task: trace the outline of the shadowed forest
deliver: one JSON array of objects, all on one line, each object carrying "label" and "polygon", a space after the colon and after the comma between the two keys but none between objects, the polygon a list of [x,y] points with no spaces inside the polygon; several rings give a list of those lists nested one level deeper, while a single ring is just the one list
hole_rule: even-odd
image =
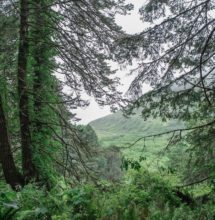
[{"label": "shadowed forest", "polygon": [[[143,31],[135,34],[128,34],[117,22],[116,16],[128,16],[134,9],[134,2],[129,0],[0,0],[0,220],[195,220],[215,220],[215,0],[142,0],[142,6],[138,9]],[[110,107],[112,114],[92,121],[84,126],[76,115],[77,109],[87,109],[92,98],[100,107]],[[127,91],[121,92],[122,80],[121,70],[131,78]],[[150,90],[146,92],[145,86],[150,86]]]}]

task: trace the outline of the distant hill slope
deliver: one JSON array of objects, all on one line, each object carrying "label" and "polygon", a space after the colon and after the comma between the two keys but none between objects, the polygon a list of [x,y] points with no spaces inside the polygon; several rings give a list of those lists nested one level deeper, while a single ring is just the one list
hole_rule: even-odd
[{"label": "distant hill slope", "polygon": [[184,127],[184,123],[180,121],[176,120],[172,120],[165,122],[163,122],[159,119],[153,119],[151,118],[145,121],[144,120],[140,115],[140,112],[135,115],[134,115],[129,118],[125,118],[122,114],[122,112],[116,112],[118,113],[108,115],[108,116],[98,119],[89,123],[93,127],[97,134],[99,138],[109,137],[119,135],[146,136],[144,135],[154,134],[178,128]]},{"label": "distant hill slope", "polygon": [[[180,121],[176,120],[171,120],[164,122],[160,119],[153,119],[151,118],[146,121],[145,122],[139,113],[129,118],[125,118],[122,114],[122,112],[118,112],[91,122],[90,124],[93,128],[97,134],[101,146],[105,148],[114,145],[122,148],[124,147],[128,147],[139,138],[147,135],[156,134],[167,131],[179,128],[185,127],[184,123]],[[147,166],[151,166],[150,163],[154,168],[155,164],[154,162],[159,157],[159,164],[162,165],[166,164],[168,162],[168,158],[169,157],[165,156],[161,159],[159,156],[162,150],[167,146],[169,135],[153,138],[149,138],[144,141],[144,139],[138,142],[131,148],[124,149],[123,152],[124,155],[129,158],[138,159],[141,155],[147,158],[146,162],[148,163]]]},{"label": "distant hill slope", "polygon": [[[121,152],[123,156],[128,159],[140,162],[144,169],[148,169],[155,172],[159,171],[161,175],[164,170],[165,174],[165,178],[169,180],[174,185],[181,185],[180,175],[177,174],[171,171],[171,167],[174,162],[174,158],[178,164],[182,157],[181,156],[184,151],[184,146],[186,149],[186,145],[179,143],[175,146],[169,146],[168,144],[171,139],[172,134],[160,136],[155,138],[153,137],[145,139],[146,140],[142,139],[134,145],[132,145],[135,141],[141,137],[153,134],[158,134],[163,132],[181,128],[185,128],[185,123],[181,121],[175,120],[170,120],[166,122],[162,122],[162,120],[158,118],[154,119],[150,118],[146,121],[140,116],[140,113],[138,113],[129,118],[125,118],[122,114],[122,112],[117,112],[117,113],[106,116],[90,122],[90,124],[95,131],[99,139],[99,143],[101,147],[106,148],[113,146],[120,147]],[[202,191],[197,189],[197,193]],[[140,161],[140,158],[144,158],[145,159]],[[183,159],[181,163],[184,163]]]}]

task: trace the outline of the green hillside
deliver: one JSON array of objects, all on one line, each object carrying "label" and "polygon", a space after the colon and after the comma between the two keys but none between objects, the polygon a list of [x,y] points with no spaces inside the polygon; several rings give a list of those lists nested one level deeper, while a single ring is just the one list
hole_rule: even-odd
[{"label": "green hillside", "polygon": [[151,118],[145,121],[144,120],[140,115],[139,113],[138,113],[134,115],[129,118],[125,118],[120,111],[116,113],[108,115],[108,116],[101,118],[91,122],[90,124],[95,130],[100,138],[102,138],[107,136],[111,136],[126,134],[138,136],[141,135],[146,135],[158,133],[165,131],[170,130],[181,127],[183,127],[183,123],[177,120],[172,120],[165,122],[164,122],[159,119],[151,119]]},{"label": "green hillside", "polygon": [[[129,118],[125,118],[122,114],[122,112],[118,112],[91,122],[90,124],[96,132],[98,136],[101,147],[108,147],[112,145],[115,145],[122,148],[124,147],[128,147],[139,138],[147,135],[156,134],[178,128],[184,127],[184,123],[180,121],[176,120],[172,120],[164,122],[160,119],[153,119],[151,118],[146,121],[140,116],[140,112],[134,115]],[[123,150],[124,155],[130,158],[138,158],[139,156],[143,156],[147,158],[147,161],[151,162],[152,161],[159,156],[161,151],[165,147],[168,142],[169,136],[168,135],[155,138],[147,138],[144,142],[144,139],[135,144],[133,147]],[[164,156],[165,157],[159,158],[159,163],[162,163],[168,160],[168,158]]]}]

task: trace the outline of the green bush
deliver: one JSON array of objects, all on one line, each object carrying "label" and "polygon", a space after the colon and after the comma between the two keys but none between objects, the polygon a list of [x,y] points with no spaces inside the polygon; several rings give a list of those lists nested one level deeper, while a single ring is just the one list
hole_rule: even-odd
[{"label": "green bush", "polygon": [[[107,181],[98,182],[96,186],[88,184],[77,185],[73,187],[59,179],[57,185],[49,191],[44,188],[40,188],[32,184],[28,185],[19,192],[14,192],[4,185],[1,187],[2,191],[0,194],[0,219],[5,220],[82,220],[142,220],[146,219],[153,220],[190,220],[195,219],[210,220],[214,219],[215,214],[214,203],[215,199],[211,196],[207,203],[197,202],[191,203],[183,201],[175,192],[171,184],[163,180],[159,174],[146,172],[141,169],[139,171],[133,170],[128,171],[126,177],[122,183],[113,184]],[[184,195],[190,196],[190,195],[183,191]]]}]

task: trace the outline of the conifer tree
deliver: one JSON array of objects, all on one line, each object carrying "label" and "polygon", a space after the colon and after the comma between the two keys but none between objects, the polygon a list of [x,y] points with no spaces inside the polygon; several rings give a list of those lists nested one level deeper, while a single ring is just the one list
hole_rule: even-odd
[{"label": "conifer tree", "polygon": [[[12,56],[17,62],[17,83],[12,84],[18,87],[18,91],[14,92],[17,99],[12,102],[8,100],[11,104],[17,105],[19,116],[14,114],[17,129],[20,134],[20,149],[23,175],[26,183],[30,181],[38,181],[49,178],[49,167],[56,168],[47,162],[53,163],[66,169],[59,159],[59,150],[70,146],[86,172],[87,170],[83,160],[83,155],[88,153],[86,147],[78,136],[75,127],[70,122],[72,114],[68,112],[75,108],[85,106],[89,103],[81,97],[84,90],[89,95],[93,95],[100,105],[110,104],[114,108],[120,105],[121,99],[120,93],[117,91],[118,79],[113,77],[115,72],[111,69],[108,63],[113,57],[113,42],[124,35],[120,27],[116,25],[114,19],[115,13],[125,13],[132,8],[130,5],[125,5],[123,1],[75,1],[41,0],[32,1],[30,0],[19,0],[12,3],[5,0],[4,5],[10,6],[18,18],[19,24],[16,23],[18,47],[14,47],[14,52]],[[8,127],[12,127],[12,122],[10,119]],[[0,9],[5,12],[5,6]],[[67,92],[63,89],[67,87]]]}]

